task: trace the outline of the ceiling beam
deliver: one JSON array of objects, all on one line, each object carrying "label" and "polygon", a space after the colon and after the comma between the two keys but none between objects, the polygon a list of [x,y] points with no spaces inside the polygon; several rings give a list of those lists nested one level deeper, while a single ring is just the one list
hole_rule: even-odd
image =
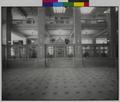
[{"label": "ceiling beam", "polygon": [[24,25],[21,26],[13,24],[12,26],[15,28],[19,29],[20,30],[32,30],[30,29],[38,30],[39,29],[37,25],[26,25],[28,26]]},{"label": "ceiling beam", "polygon": [[73,29],[73,25],[67,25],[63,24],[65,25],[61,24],[47,24],[46,27],[46,29],[50,30],[54,29],[52,30],[57,29],[65,29],[68,30],[66,29],[71,30]]},{"label": "ceiling beam", "polygon": [[12,28],[12,33],[13,31],[16,35],[27,38],[28,36],[25,34],[19,31],[18,29]]},{"label": "ceiling beam", "polygon": [[105,29],[101,31],[95,34],[96,33],[92,34],[82,34],[81,37],[84,38],[90,38],[103,37],[110,37],[106,34],[107,30],[108,29]]},{"label": "ceiling beam", "polygon": [[103,23],[104,24],[82,24],[82,29],[94,29],[99,30],[103,29],[107,27],[107,24]]},{"label": "ceiling beam", "polygon": [[[90,34],[90,35],[82,35],[81,38],[95,38],[95,37],[93,37],[95,34]],[[99,38],[105,38],[106,37],[109,38],[109,36],[108,35],[105,35],[105,34],[101,36],[99,36]],[[97,38],[97,37],[96,37]]]},{"label": "ceiling beam", "polygon": [[102,31],[98,33],[93,35],[94,39],[95,38],[101,35],[105,35],[103,34],[107,32],[107,29],[105,29],[103,30]]},{"label": "ceiling beam", "polygon": [[23,16],[27,17],[28,16],[26,12],[22,7],[18,7],[18,9]]}]

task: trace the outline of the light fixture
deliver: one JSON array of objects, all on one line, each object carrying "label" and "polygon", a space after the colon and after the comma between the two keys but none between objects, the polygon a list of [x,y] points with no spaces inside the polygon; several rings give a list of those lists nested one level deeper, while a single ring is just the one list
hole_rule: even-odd
[{"label": "light fixture", "polygon": [[115,7],[116,12],[117,12],[119,8],[117,7]]},{"label": "light fixture", "polygon": [[110,13],[110,9],[108,9],[104,11],[105,15],[107,13]]},{"label": "light fixture", "polygon": [[53,12],[58,14],[61,13],[65,13],[66,9],[65,7],[53,7]]},{"label": "light fixture", "polygon": [[91,13],[94,9],[94,7],[81,7],[80,9],[82,14],[87,14]]}]

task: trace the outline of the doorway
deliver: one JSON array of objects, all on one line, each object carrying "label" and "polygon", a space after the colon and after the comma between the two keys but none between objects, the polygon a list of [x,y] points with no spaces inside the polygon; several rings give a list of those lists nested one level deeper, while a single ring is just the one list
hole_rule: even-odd
[{"label": "doorway", "polygon": [[49,67],[53,67],[60,68],[70,67],[74,66],[74,56],[75,54],[74,47],[73,43],[72,45],[58,44],[47,44],[45,50],[46,48],[46,59],[45,57],[46,61],[46,65]]}]

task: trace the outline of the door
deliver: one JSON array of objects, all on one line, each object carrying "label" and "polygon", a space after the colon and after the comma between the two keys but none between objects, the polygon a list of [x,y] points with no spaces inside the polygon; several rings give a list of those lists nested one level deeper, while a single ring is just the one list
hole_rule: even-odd
[{"label": "door", "polygon": [[56,57],[64,57],[64,49],[65,51],[64,47],[65,46],[56,46]]}]

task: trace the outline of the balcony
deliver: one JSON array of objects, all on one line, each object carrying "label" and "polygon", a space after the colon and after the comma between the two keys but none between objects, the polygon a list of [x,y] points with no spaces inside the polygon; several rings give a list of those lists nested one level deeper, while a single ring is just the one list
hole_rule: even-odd
[{"label": "balcony", "polygon": [[93,29],[99,29],[97,30],[102,29],[103,29],[107,27],[107,22],[103,19],[81,19],[82,26],[83,30],[84,28]]}]

